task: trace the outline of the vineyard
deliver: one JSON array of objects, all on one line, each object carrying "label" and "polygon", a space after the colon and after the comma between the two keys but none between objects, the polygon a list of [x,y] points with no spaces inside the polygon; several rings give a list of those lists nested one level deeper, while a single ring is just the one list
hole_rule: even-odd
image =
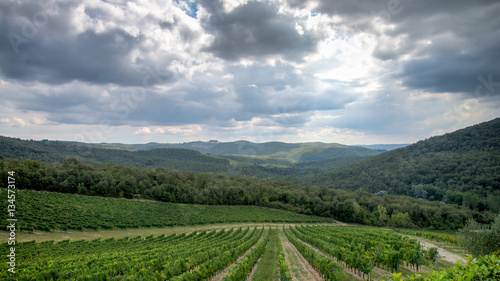
[{"label": "vineyard", "polygon": [[[23,211],[18,213],[18,229],[28,231],[41,230],[45,231],[58,230],[106,229],[121,228],[156,227],[225,223],[255,222],[259,223],[266,222],[329,222],[333,220],[321,217],[308,216],[280,210],[250,206],[230,206],[177,204],[151,201],[145,202],[133,200],[46,192],[39,192],[28,190],[16,190],[17,208]],[[6,211],[8,202],[0,199],[0,208]],[[6,195],[6,189],[0,189],[0,195],[3,199]],[[7,213],[2,213],[2,220],[7,220]]]},{"label": "vineyard", "polygon": [[[391,230],[363,227],[273,225],[269,227],[257,226],[252,227],[215,229],[188,233],[141,237],[132,237],[73,241],[65,240],[57,242],[49,241],[38,243],[33,241],[16,244],[16,273],[12,274],[8,272],[6,263],[0,263],[0,280],[199,280],[369,280],[378,280],[391,278],[391,273],[401,272],[412,273],[425,273],[422,267],[432,265],[436,257],[436,249],[423,249],[417,240],[402,236]],[[10,246],[5,243],[1,246],[3,253],[7,252]],[[308,262],[300,263],[297,259],[302,259]]]}]

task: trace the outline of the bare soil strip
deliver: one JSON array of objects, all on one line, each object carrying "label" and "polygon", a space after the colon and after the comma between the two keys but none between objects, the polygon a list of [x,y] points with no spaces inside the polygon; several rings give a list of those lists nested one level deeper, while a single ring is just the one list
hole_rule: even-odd
[{"label": "bare soil strip", "polygon": [[262,259],[262,257],[260,257],[252,269],[249,275],[247,276],[246,281],[250,281],[252,280],[257,268],[259,264]]},{"label": "bare soil strip", "polygon": [[463,264],[467,263],[466,259],[458,255],[452,253],[440,247],[439,247],[432,243],[419,237],[412,236],[408,235],[403,235],[414,239],[419,240],[424,249],[428,249],[433,247],[438,248],[439,257],[443,260],[450,262],[454,264],[458,261],[462,263]]},{"label": "bare soil strip", "polygon": [[285,259],[289,265],[292,281],[319,281],[323,280],[319,274],[315,270],[300,253],[295,247],[294,245],[289,242],[287,238],[284,234],[282,230],[280,230],[279,233],[285,255]]}]

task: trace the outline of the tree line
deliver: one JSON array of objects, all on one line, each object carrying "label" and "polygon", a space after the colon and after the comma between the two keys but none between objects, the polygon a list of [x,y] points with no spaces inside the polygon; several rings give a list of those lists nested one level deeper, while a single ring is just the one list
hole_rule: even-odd
[{"label": "tree line", "polygon": [[333,189],[322,186],[301,185],[295,182],[279,180],[266,180],[218,174],[185,172],[168,170],[162,168],[148,169],[107,164],[88,164],[75,158],[69,158],[60,163],[46,163],[34,160],[20,160],[0,157],[1,187],[6,187],[8,171],[16,171],[17,188],[99,196],[132,198],[137,197],[175,203],[219,205],[252,205],[287,210],[302,214],[322,216],[348,222],[379,226],[420,227],[440,229],[459,229],[470,217],[481,223],[490,223],[495,215],[487,211],[481,212],[456,205],[430,201],[410,197],[384,194],[374,195],[364,191],[349,191]]}]

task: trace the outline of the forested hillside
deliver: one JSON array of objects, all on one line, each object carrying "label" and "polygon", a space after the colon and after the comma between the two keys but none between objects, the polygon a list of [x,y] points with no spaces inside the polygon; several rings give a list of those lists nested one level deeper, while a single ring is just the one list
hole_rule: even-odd
[{"label": "forested hillside", "polygon": [[[161,144],[157,143],[141,144],[91,144],[75,142],[45,140],[41,141],[25,140],[0,136],[0,155],[10,158],[38,160],[51,163],[63,161],[69,157],[74,157],[89,164],[96,163],[106,163],[152,169],[159,167],[169,170],[174,170],[196,172],[208,172],[268,179],[296,180],[304,176],[337,169],[357,162],[364,157],[380,153],[380,151],[359,147],[355,148],[337,144],[313,143],[292,144],[273,142],[259,144],[245,141],[224,143],[216,142],[194,142],[179,144]],[[209,152],[214,155],[201,154]],[[230,152],[236,154],[223,154]]]},{"label": "forested hillside", "polygon": [[354,146],[350,146],[333,143],[333,144],[316,142],[306,143],[289,143],[277,142],[255,143],[247,141],[223,142],[212,141],[210,142],[199,142],[192,142],[176,144],[163,144],[159,143],[137,144],[127,145],[129,144],[102,144],[102,146],[107,147],[138,150],[147,150],[159,148],[181,148],[195,150],[205,154],[220,155],[235,155],[258,156],[267,156],[274,158],[286,159],[291,162],[299,162],[321,160],[334,157],[347,156],[362,156],[375,155],[385,151]]},{"label": "forested hillside", "polygon": [[346,221],[372,225],[390,225],[404,227],[430,227],[440,229],[456,229],[462,226],[467,219],[474,218],[482,222],[492,221],[494,214],[487,212],[480,212],[453,205],[394,195],[377,196],[364,192],[355,192],[329,189],[325,187],[304,186],[288,181],[264,180],[213,174],[170,171],[160,168],[154,170],[120,166],[109,164],[99,164],[89,165],[74,158],[67,159],[61,164],[56,163],[52,164],[31,160],[20,160],[4,158],[0,161],[1,179],[0,187],[6,187],[8,171],[15,171],[16,188],[100,196],[133,198],[137,197],[175,203],[218,205],[247,205],[264,206],[309,215],[314,215]]},{"label": "forested hillside", "polygon": [[374,193],[385,192],[392,194],[408,195],[412,197],[463,205],[476,210],[490,210],[494,212],[500,212],[500,117],[491,121],[443,135],[420,141],[413,145],[384,153],[367,159],[348,167],[314,176],[301,181],[318,185],[324,185],[331,188],[354,190],[360,189]]},{"label": "forested hillside", "polygon": [[157,149],[144,151],[137,151],[113,148],[105,148],[96,144],[89,144],[74,142],[50,141],[30,141],[4,137],[0,137],[0,155],[11,158],[39,160],[46,162],[61,162],[70,157],[75,157],[89,164],[94,162],[101,163],[112,163],[118,165],[155,169],[159,167],[171,170],[175,170],[201,172],[211,172],[220,173],[227,172],[229,165],[229,160],[202,154],[193,150],[174,148]]}]

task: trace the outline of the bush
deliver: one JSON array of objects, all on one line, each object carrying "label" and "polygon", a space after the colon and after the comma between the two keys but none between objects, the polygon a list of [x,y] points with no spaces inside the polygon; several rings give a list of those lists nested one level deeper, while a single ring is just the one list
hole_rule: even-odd
[{"label": "bush", "polygon": [[406,279],[401,277],[401,273],[393,274],[393,280],[396,281],[413,280],[417,281],[438,280],[489,280],[500,280],[500,257],[496,254],[479,257],[475,259],[471,256],[469,256],[468,263],[464,265],[459,262],[453,267],[437,273],[433,271],[430,278],[425,278],[417,274],[413,275]]},{"label": "bush", "polygon": [[500,250],[500,214],[498,214],[493,222],[489,226],[480,224],[473,220],[472,219],[467,222],[464,228],[459,231],[462,236],[462,246],[469,251],[472,255],[477,256],[491,254]]}]

